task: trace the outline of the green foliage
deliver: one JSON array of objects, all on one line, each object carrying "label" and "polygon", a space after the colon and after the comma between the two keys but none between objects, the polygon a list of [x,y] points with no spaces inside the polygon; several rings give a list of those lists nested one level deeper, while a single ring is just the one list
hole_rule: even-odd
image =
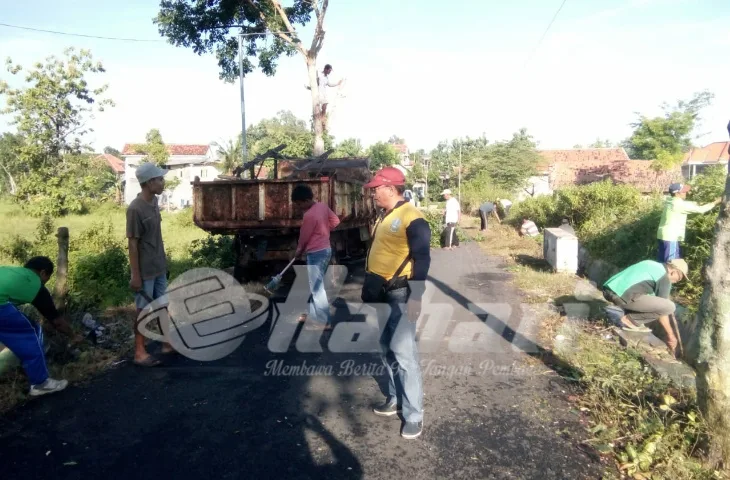
[{"label": "green foliage", "polygon": [[113,155],[119,158],[122,158],[121,152],[118,150],[112,147],[108,146],[106,146],[103,150],[104,153]]},{"label": "green foliage", "polygon": [[356,157],[362,157],[364,153],[360,140],[355,138],[348,138],[339,143],[335,148],[335,152],[329,158]]},{"label": "green foliage", "polygon": [[369,147],[367,154],[370,158],[370,169],[376,171],[384,167],[398,164],[398,152],[393,148],[392,144],[384,142],[377,142]]},{"label": "green foliage", "polygon": [[242,135],[238,135],[235,140],[230,140],[226,143],[224,145],[216,144],[218,149],[217,152],[221,159],[219,163],[216,164],[217,169],[224,174],[231,175],[236,166],[243,163],[242,154],[242,144],[241,139]]},{"label": "green foliage", "polygon": [[112,200],[116,180],[115,176],[105,164],[90,155],[68,155],[63,157],[63,161],[54,167],[54,174],[49,177],[43,170],[35,169],[24,175],[19,185],[15,201],[22,205],[27,213],[33,216],[49,215],[55,217],[73,213],[85,213],[93,203]]},{"label": "green foliage", "polygon": [[181,211],[175,213],[173,221],[174,225],[180,228],[184,229],[193,228],[197,228],[194,223],[193,217],[194,211],[192,208],[186,208]]},{"label": "green foliage", "polygon": [[313,144],[314,136],[312,131],[304,120],[299,119],[290,111],[280,111],[275,117],[261,120],[258,124],[251,126],[247,129],[247,139],[248,155],[250,159],[282,144],[287,146],[281,153],[285,156],[295,158],[303,158],[311,156],[313,152]]},{"label": "green foliage", "polygon": [[680,101],[674,106],[663,105],[665,116],[651,118],[641,115],[638,121],[632,124],[635,130],[627,140],[624,145],[632,159],[656,160],[655,165],[657,169],[668,169],[680,163],[684,154],[692,145],[692,134],[699,120],[699,112],[710,104],[715,95],[707,91],[703,91],[695,94],[689,102]]},{"label": "green foliage", "polygon": [[[173,45],[191,48],[198,54],[202,54],[215,52],[220,69],[220,78],[228,82],[237,81],[239,73],[238,58],[238,33],[249,34],[244,37],[244,53],[243,70],[246,75],[254,70],[254,57],[263,73],[270,76],[275,74],[278,58],[282,55],[292,56],[301,46],[301,40],[295,36],[287,39],[280,35],[265,35],[265,32],[280,32],[290,30],[282,19],[280,13],[286,17],[289,24],[295,29],[297,25],[304,26],[310,21],[313,10],[313,3],[306,0],[295,0],[290,7],[277,11],[273,2],[250,2],[242,9],[239,0],[222,0],[214,2],[201,2],[197,0],[163,0],[160,4],[160,12],[154,20],[161,35],[166,37]],[[236,24],[235,28],[210,28]]]},{"label": "green foliage", "polygon": [[694,391],[674,389],[667,380],[656,378],[649,367],[643,363],[639,352],[624,349],[616,343],[605,342],[598,335],[585,331],[563,327],[560,333],[572,339],[571,346],[578,348],[564,348],[568,345],[556,345],[556,352],[561,360],[571,365],[570,375],[582,391],[576,406],[590,415],[590,432],[593,436],[587,443],[603,454],[612,454],[619,463],[620,470],[632,478],[681,479],[703,479],[718,478],[715,473],[701,466],[701,445],[708,437],[707,425],[701,418]]},{"label": "green foliage", "polygon": [[[570,219],[582,244],[594,257],[603,259],[622,269],[642,260],[656,258],[657,248],[657,230],[661,216],[663,203],[659,197],[643,198],[637,190],[629,186],[613,185],[608,181],[583,186],[573,187],[558,191],[551,196],[536,197],[514,205],[510,221],[516,226],[524,215],[530,218],[541,228],[557,227],[564,216]],[[688,263],[689,271],[688,280],[679,284],[673,293],[691,308],[695,307],[700,299],[702,291],[702,269],[710,254],[717,215],[716,211],[701,215],[689,215],[687,221],[686,238],[682,245],[682,255]],[[718,197],[724,189],[725,176],[724,167],[710,168],[693,180],[692,199],[702,204]]]},{"label": "green foliage", "polygon": [[513,194],[509,191],[495,184],[495,182],[487,171],[481,171],[462,182],[461,193],[461,206],[462,212],[467,212],[473,214],[477,212],[480,205],[487,201],[495,202],[497,198],[511,199]]},{"label": "green foliage", "polygon": [[219,269],[224,269],[235,265],[236,257],[233,247],[234,238],[230,236],[220,236],[208,235],[207,237],[192,241],[190,253],[193,267],[207,267]]},{"label": "green foliage", "polygon": [[160,167],[164,167],[169,160],[169,151],[162,138],[160,131],[157,129],[151,129],[146,135],[146,143],[142,144],[136,144],[131,147],[136,153],[146,155],[141,161],[142,163],[147,162],[153,163]]},{"label": "green foliage", "polygon": [[[0,82],[0,94],[6,96],[7,106],[2,112],[12,114],[12,124],[17,127],[18,135],[11,137],[4,136],[0,152],[5,181],[10,182],[10,177],[17,185],[15,200],[28,207],[28,211],[34,215],[50,214],[55,216],[83,211],[88,201],[97,201],[108,197],[109,185],[115,182],[107,165],[101,170],[85,152],[91,149],[83,142],[83,136],[92,130],[85,127],[94,110],[104,111],[105,107],[114,105],[111,100],[98,98],[106,92],[106,85],[93,89],[89,87],[88,74],[105,72],[101,63],[93,61],[91,54],[85,50],[77,52],[72,48],[65,51],[66,59],[48,57],[45,63],[36,63],[25,78],[26,86],[11,89],[7,82]],[[7,70],[15,76],[24,68],[7,59]]]},{"label": "green foliage", "polygon": [[[108,106],[114,106],[110,99],[98,99],[107,89],[106,85],[93,89],[89,88],[86,76],[90,73],[101,73],[105,71],[100,62],[94,62],[91,53],[86,50],[81,50],[77,53],[72,47],[64,51],[65,60],[51,56],[46,59],[46,63],[37,63],[28,73],[25,79],[29,85],[23,88],[11,89],[7,82],[0,82],[0,94],[7,98],[7,108],[1,112],[13,114],[12,125],[16,125],[18,132],[25,140],[19,148],[20,159],[30,170],[43,169],[50,174],[55,166],[60,160],[62,154],[79,154],[86,148],[81,137],[92,129],[87,129],[87,115],[94,111],[92,105],[96,104],[98,111],[103,111]],[[13,64],[12,60],[8,58],[6,63],[8,72],[15,75],[24,70],[22,66]]]},{"label": "green foliage", "polygon": [[[430,243],[431,247],[438,248],[440,247],[440,237],[442,232],[445,227],[444,222],[444,212],[441,210],[426,210],[422,212],[428,224],[431,231],[431,236]],[[471,241],[471,240],[460,227],[457,227],[456,232],[457,237],[461,243]]]},{"label": "green foliage", "polygon": [[691,182],[692,188],[687,196],[688,200],[694,201],[700,204],[710,203],[723,196],[727,175],[727,165],[714,165],[708,167],[699,175],[693,178]]}]

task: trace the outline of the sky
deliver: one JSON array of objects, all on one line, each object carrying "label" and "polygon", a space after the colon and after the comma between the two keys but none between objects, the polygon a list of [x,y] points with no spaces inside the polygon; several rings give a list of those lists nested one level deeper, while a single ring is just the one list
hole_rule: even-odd
[{"label": "sky", "polygon": [[[629,136],[637,114],[661,115],[661,104],[689,98],[705,88],[716,94],[712,105],[703,112],[697,145],[728,140],[727,124],[730,119],[730,3],[711,0],[567,0],[543,40],[539,41],[563,0],[464,0],[450,3],[431,0],[369,0],[365,2],[331,0],[325,22],[326,36],[317,64],[332,63],[334,79],[345,78],[344,96],[331,105],[330,130],[337,141],[353,137],[368,145],[395,135],[405,138],[410,149],[432,149],[442,140],[483,135],[493,141],[504,140],[524,126],[543,149],[571,148],[601,138],[619,142]],[[8,57],[26,67],[51,55],[61,56],[66,47],[86,48],[105,66],[106,73],[89,78],[92,85],[109,84],[107,94],[117,106],[95,115],[87,141],[99,152],[107,145],[119,149],[126,143],[143,142],[146,132],[157,127],[167,143],[197,143],[224,142],[241,132],[240,86],[221,81],[214,53],[199,56],[190,49],[172,46],[162,38],[152,20],[159,10],[159,2],[146,0],[36,0],[25,2],[0,0],[0,23],[80,34],[155,40],[151,42],[116,41],[49,34],[0,26],[0,59]],[[246,76],[244,84],[246,125],[250,125],[288,109],[307,121],[312,113],[305,61],[299,55],[280,59],[276,75],[270,78],[257,71]],[[13,131],[10,115],[0,115],[0,131]],[[16,86],[19,79],[2,70],[0,76]],[[306,40],[312,28],[299,28]]]}]

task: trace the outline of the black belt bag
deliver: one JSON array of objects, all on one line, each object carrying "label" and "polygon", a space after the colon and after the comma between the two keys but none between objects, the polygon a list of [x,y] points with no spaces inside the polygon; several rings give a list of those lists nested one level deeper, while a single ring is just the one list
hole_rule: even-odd
[{"label": "black belt bag", "polygon": [[399,288],[408,287],[408,279],[404,276],[399,276],[405,266],[410,260],[410,254],[403,262],[395,273],[391,280],[387,280],[381,276],[370,272],[366,272],[362,289],[361,296],[362,301],[366,303],[375,303],[384,301],[386,292]]}]

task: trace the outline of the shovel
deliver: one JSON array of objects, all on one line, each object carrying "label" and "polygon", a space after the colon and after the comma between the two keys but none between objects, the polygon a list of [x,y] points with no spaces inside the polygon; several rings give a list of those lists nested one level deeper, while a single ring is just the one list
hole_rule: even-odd
[{"label": "shovel", "polygon": [[269,281],[264,288],[269,294],[273,294],[273,291],[277,289],[281,282],[282,278],[284,274],[290,267],[296,259],[294,256],[289,263],[279,274],[275,276]]}]

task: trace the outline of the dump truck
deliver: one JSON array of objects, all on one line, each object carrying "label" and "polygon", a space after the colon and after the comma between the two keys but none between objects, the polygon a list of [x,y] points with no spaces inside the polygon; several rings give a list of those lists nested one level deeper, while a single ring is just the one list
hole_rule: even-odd
[{"label": "dump truck", "polygon": [[[360,257],[366,254],[376,213],[375,203],[362,187],[371,177],[368,158],[328,158],[328,154],[315,158],[293,159],[284,157],[279,153],[284,146],[279,146],[238,167],[231,176],[221,175],[214,181],[201,181],[197,176],[193,182],[194,222],[198,227],[212,234],[232,235],[236,262],[233,274],[239,282],[256,278],[267,266],[291,259],[296,250],[303,213],[291,200],[292,188],[298,184],[305,184],[311,187],[315,199],[328,205],[341,221],[338,227],[331,232],[332,264]],[[274,162],[271,178],[259,178],[264,161],[273,158]],[[249,173],[248,178],[240,178],[244,172]],[[258,173],[254,172],[258,164]]]}]

